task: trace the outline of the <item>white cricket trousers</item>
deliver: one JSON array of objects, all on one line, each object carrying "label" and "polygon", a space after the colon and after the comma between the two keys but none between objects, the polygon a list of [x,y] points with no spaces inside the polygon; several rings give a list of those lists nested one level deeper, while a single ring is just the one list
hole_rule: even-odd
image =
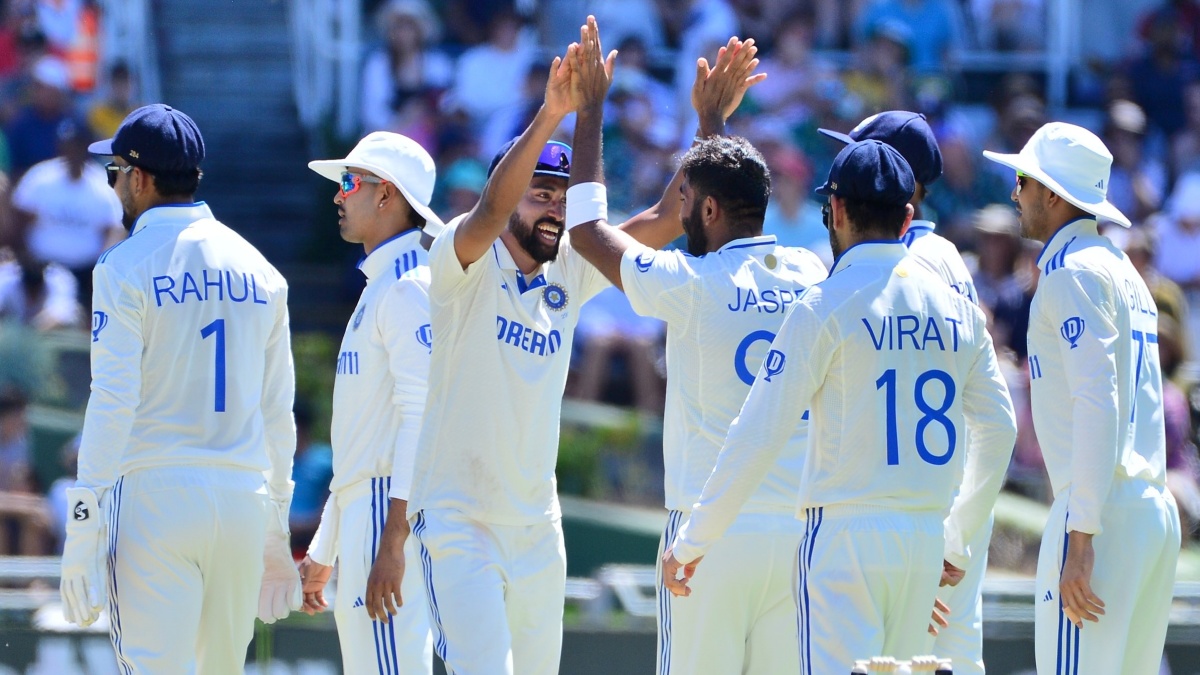
[{"label": "white cricket trousers", "polygon": [[557,675],[559,671],[566,572],[566,557],[560,520],[526,526],[501,525],[479,522],[453,510],[420,510],[410,518],[412,530],[419,543],[434,633],[434,648],[453,675]]},{"label": "white cricket trousers", "polygon": [[990,517],[987,525],[979,531],[969,545],[972,556],[963,578],[955,587],[940,587],[936,595],[951,608],[947,619],[950,626],[940,627],[938,637],[930,638],[931,646],[923,652],[952,660],[955,675],[983,675],[985,671],[982,653],[983,647],[982,624],[982,586],[987,567],[988,553],[993,527],[993,521]]},{"label": "white cricket trousers", "polygon": [[110,634],[122,675],[226,675],[243,673],[254,625],[263,570],[263,553],[267,512],[270,507],[262,473],[228,468],[190,466],[151,468],[132,472],[116,482],[109,512],[109,588]]},{"label": "white cricket trousers", "polygon": [[1035,642],[1038,675],[1157,675],[1164,647],[1180,543],[1181,530],[1176,503],[1166,488],[1140,480],[1117,478],[1113,484],[1101,514],[1102,532],[1093,538],[1095,559],[1091,582],[1092,591],[1106,604],[1097,624],[1085,620],[1082,629],[1076,628],[1062,612],[1059,591],[1059,576],[1067,550],[1066,525],[1069,488],[1055,497],[1040,548],[1036,585]]},{"label": "white cricket trousers", "polygon": [[927,649],[927,630],[942,571],[944,535],[941,511],[901,511],[857,505],[836,505],[805,509],[804,532],[797,558],[797,595],[800,673],[804,675],[831,675],[850,671],[855,660],[881,655],[907,660]]},{"label": "white cricket trousers", "polygon": [[658,624],[658,675],[715,675],[795,673],[799,670],[795,602],[793,587],[797,552],[804,526],[793,514],[740,514],[726,534],[711,547],[690,583],[693,593],[687,597],[675,597],[663,586],[661,560],[664,547],[670,545],[689,514],[672,509],[660,544],[657,568]]},{"label": "white cricket trousers", "polygon": [[428,675],[432,672],[433,655],[428,606],[423,584],[418,546],[411,535],[405,543],[405,573],[400,587],[403,604],[387,624],[371,621],[364,600],[368,578],[377,553],[390,505],[389,497],[390,477],[377,477],[357,482],[336,494],[341,515],[338,546],[338,581],[334,612],[345,674]]}]

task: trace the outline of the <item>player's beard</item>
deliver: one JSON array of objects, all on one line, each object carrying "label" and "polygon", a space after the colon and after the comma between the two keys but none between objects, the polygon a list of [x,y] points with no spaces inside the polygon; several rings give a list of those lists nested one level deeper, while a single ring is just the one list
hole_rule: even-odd
[{"label": "player's beard", "polygon": [[828,236],[831,249],[835,260],[841,256],[845,249],[839,240],[831,221],[828,231]]},{"label": "player's beard", "polygon": [[708,252],[708,244],[707,235],[704,229],[700,213],[700,201],[695,201],[689,213],[682,218],[682,224],[687,240],[687,249],[690,254],[698,257],[704,255]]},{"label": "player's beard", "polygon": [[[564,227],[562,221],[548,217],[541,218],[531,224],[526,223],[515,211],[510,217],[508,228],[516,238],[519,244],[539,265],[556,259]],[[559,234],[552,245],[545,242],[538,232],[538,225],[543,223],[559,227]]]},{"label": "player's beard", "polygon": [[131,232],[132,228],[136,222],[137,217],[133,212],[132,197],[128,193],[127,189],[123,190],[118,189],[116,192],[122,208],[122,224],[127,232]]}]

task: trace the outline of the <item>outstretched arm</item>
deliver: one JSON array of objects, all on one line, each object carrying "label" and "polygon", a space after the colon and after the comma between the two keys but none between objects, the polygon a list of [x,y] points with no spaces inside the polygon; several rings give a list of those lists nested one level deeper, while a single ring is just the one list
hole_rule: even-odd
[{"label": "outstretched arm", "polygon": [[[628,249],[639,244],[657,248],[663,247],[683,233],[679,209],[680,190],[683,180],[682,171],[677,171],[658,203],[615,228],[603,221],[587,222],[571,230],[572,245],[614,285],[623,289],[620,268],[622,259]],[[701,121],[699,136],[705,138],[724,134],[725,121],[739,105],[747,89],[766,78],[766,74],[753,74],[759,62],[755,57],[757,49],[752,39],[743,42],[734,36],[719,52],[715,66],[710,67],[706,59],[698,59],[692,101]],[[581,106],[576,127],[574,164],[571,185],[603,181],[600,159],[601,114],[599,109],[588,115]],[[590,66],[589,72],[594,73],[599,62],[599,38],[592,19],[584,30],[585,37],[580,48],[580,73]],[[610,78],[612,68],[605,62]]]},{"label": "outstretched arm", "polygon": [[478,202],[454,232],[455,255],[464,269],[476,261],[488,251],[505,226],[527,188],[540,154],[565,116],[574,110],[576,105],[571,94],[571,70],[577,45],[571,44],[564,57],[556,57],[551,65],[544,102],[533,120],[520,136],[515,144],[499,163],[486,184]]}]

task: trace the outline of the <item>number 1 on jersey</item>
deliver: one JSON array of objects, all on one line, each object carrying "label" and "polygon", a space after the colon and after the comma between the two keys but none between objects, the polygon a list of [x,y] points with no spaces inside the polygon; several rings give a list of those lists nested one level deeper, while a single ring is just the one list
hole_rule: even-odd
[{"label": "number 1 on jersey", "polygon": [[225,351],[225,319],[217,319],[200,330],[202,339],[206,339],[211,335],[216,335],[215,371],[214,380],[215,385],[214,408],[215,412],[225,412],[226,406],[226,374]]},{"label": "number 1 on jersey", "polygon": [[[957,391],[952,377],[944,371],[934,369],[925,372],[916,378],[914,386],[914,402],[922,416],[917,420],[914,439],[917,452],[923,461],[935,465],[944,465],[950,461],[956,447],[956,430],[954,424],[946,415],[953,403]],[[876,382],[877,389],[885,389],[886,420],[886,449],[888,465],[899,465],[899,445],[896,414],[896,369],[887,369]],[[942,426],[946,434],[947,448],[943,454],[935,454],[929,450],[925,437],[927,428],[932,422]],[[926,384],[932,380],[940,382],[943,386],[944,396],[942,402],[936,407],[929,404],[926,398]]]}]

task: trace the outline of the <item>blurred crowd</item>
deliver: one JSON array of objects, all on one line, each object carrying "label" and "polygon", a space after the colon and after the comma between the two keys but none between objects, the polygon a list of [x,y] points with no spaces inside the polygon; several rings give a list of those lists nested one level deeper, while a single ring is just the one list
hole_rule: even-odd
[{"label": "blurred crowd", "polygon": [[[1072,82],[1068,110],[1047,111],[1045,68],[1007,71],[996,63],[1030,63],[1047,49],[1048,0],[374,0],[363,0],[367,32],[359,86],[361,131],[390,130],[415,138],[435,157],[439,172],[434,207],[446,220],[474,206],[494,151],[528,124],[541,102],[550,55],[563,50],[588,12],[596,15],[606,47],[620,51],[605,118],[604,153],[611,211],[630,215],[656,202],[697,128],[688,98],[697,56],[711,56],[732,35],[755,38],[768,80],[752,88],[729,127],[761,148],[772,170],[773,192],[764,227],[784,244],[807,247],[832,263],[819,205],[812,196],[840,145],[817,133],[818,127],[847,132],[866,116],[891,108],[923,112],[936,132],[944,159],[944,176],[929,187],[922,215],[959,246],[970,264],[1020,416],[1018,445],[1010,474],[1010,488],[1047,501],[1048,485],[1029,410],[1025,339],[1030,301],[1037,284],[1040,246],[1022,239],[1011,201],[1012,173],[982,159],[981,149],[1016,153],[1036,129],[1052,117],[1084,125],[1099,133],[1115,156],[1108,194],[1135,226],[1106,230],[1141,270],[1158,302],[1172,488],[1190,522],[1200,522],[1200,466],[1196,435],[1200,414],[1200,372],[1191,364],[1200,350],[1200,0],[1162,0],[1129,28],[1136,48],[1119,61],[1091,63]],[[0,0],[0,321],[36,329],[89,328],[90,271],[101,251],[124,235],[119,202],[107,185],[104,168],[85,155],[88,141],[110,136],[126,113],[138,104],[135,82],[125,64],[98,67],[98,8],[92,0]],[[634,314],[622,293],[602,293],[582,310],[568,395],[662,414],[665,327]],[[20,495],[46,494],[29,471],[27,405],[39,395],[8,383],[0,366],[0,515],[24,513]],[[316,442],[296,471],[327,483],[328,447]],[[51,548],[20,537],[21,527],[0,528],[0,552]],[[971,69],[963,55],[990,53],[993,66]],[[307,511],[318,512],[325,493],[315,490]],[[4,522],[33,522],[18,514]],[[569,120],[560,137],[570,141]]]}]

